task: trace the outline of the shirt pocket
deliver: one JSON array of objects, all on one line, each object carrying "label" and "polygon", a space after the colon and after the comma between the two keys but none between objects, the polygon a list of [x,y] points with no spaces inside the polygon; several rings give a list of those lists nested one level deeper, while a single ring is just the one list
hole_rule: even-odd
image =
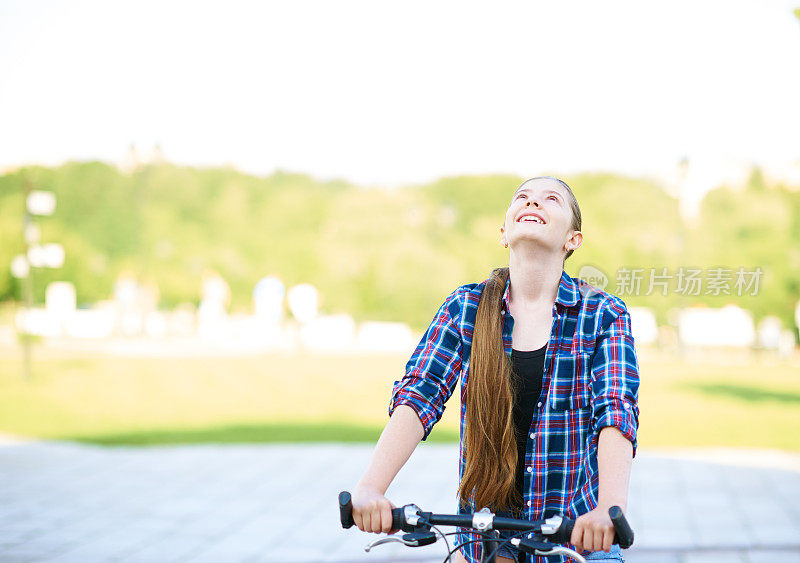
[{"label": "shirt pocket", "polygon": [[591,389],[590,385],[591,363],[591,353],[581,351],[566,357],[560,358],[558,368],[553,377],[550,384],[550,396],[549,400],[551,411],[566,411],[587,408],[591,406]]}]

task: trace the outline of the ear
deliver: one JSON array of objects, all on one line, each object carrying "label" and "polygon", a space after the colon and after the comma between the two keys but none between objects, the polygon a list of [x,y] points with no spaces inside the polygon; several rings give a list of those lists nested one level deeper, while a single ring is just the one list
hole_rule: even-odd
[{"label": "ear", "polygon": [[581,231],[573,231],[572,236],[566,241],[565,246],[569,246],[573,251],[578,249],[582,244],[583,235]]}]

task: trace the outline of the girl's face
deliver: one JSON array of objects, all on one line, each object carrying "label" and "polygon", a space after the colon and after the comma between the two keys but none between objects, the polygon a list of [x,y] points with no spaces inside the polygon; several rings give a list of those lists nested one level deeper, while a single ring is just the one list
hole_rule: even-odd
[{"label": "girl's face", "polygon": [[567,199],[566,191],[560,183],[545,178],[528,181],[519,187],[512,197],[506,213],[500,242],[513,248],[529,245],[542,246],[556,253],[565,253],[580,246],[580,231],[572,230],[573,215]]}]

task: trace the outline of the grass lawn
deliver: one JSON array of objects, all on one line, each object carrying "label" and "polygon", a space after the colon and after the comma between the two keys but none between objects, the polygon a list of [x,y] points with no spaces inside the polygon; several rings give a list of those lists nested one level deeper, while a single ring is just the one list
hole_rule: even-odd
[{"label": "grass lawn", "polygon": [[[387,407],[393,381],[402,377],[408,356],[325,357],[272,355],[255,358],[158,359],[84,356],[35,349],[34,381],[23,382],[20,353],[16,348],[0,350],[0,433],[118,445],[220,442],[285,442],[324,441],[375,442],[388,418]],[[786,361],[760,360],[721,363],[640,358],[641,367],[639,447],[714,446],[774,448],[800,452],[800,369]],[[447,404],[444,416],[432,433],[429,441],[458,441],[458,391]]]}]

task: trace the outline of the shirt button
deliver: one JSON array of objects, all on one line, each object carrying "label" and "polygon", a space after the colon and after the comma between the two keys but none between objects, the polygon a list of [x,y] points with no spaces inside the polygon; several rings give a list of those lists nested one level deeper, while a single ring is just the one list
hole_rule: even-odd
[{"label": "shirt button", "polygon": [[530,467],[527,467],[527,472],[531,473],[532,471],[532,467],[528,466]]},{"label": "shirt button", "polygon": [[531,439],[535,438],[535,434],[533,433],[531,433],[530,436],[530,438],[533,438]]},{"label": "shirt button", "polygon": [[541,407],[542,406],[542,402],[538,402],[537,405],[537,407]]},{"label": "shirt button", "polygon": [[530,507],[532,503],[531,501],[527,501],[527,506],[528,506]]}]

